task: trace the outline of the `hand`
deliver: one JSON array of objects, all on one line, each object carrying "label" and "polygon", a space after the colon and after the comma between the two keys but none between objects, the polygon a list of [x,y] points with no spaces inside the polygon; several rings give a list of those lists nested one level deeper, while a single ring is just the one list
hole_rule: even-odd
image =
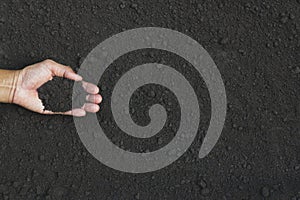
[{"label": "hand", "polygon": [[[38,113],[45,114],[56,114],[71,115],[79,117],[86,115],[86,112],[94,113],[99,111],[99,106],[98,104],[102,101],[102,97],[98,93],[99,89],[96,85],[82,81],[82,79],[82,77],[76,74],[70,67],[62,65],[53,61],[48,59],[44,61],[27,67],[21,70],[18,79],[14,97],[13,98],[13,103],[17,104],[27,109]],[[86,103],[80,108],[73,109],[69,111],[65,112],[53,112],[48,110],[44,110],[44,107],[41,100],[39,98],[37,89],[48,81],[52,80],[54,76],[61,77],[76,81],[81,81],[86,92],[90,94],[85,99],[91,103]]]}]

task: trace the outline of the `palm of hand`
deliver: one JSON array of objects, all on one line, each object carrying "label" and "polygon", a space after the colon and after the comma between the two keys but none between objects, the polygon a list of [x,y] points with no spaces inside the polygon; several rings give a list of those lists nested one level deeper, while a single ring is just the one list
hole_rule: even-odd
[{"label": "palm of hand", "polygon": [[83,86],[88,93],[91,93],[87,97],[87,101],[92,103],[87,103],[81,108],[74,109],[63,113],[61,112],[53,112],[48,110],[44,110],[44,107],[42,102],[39,98],[37,89],[48,81],[52,80],[53,76],[58,76],[70,79],[76,81],[81,81],[82,79],[79,75],[75,74],[70,67],[64,66],[55,62],[50,60],[45,61],[29,66],[23,69],[20,74],[17,85],[13,102],[29,110],[43,114],[61,114],[79,116],[84,116],[88,112],[98,112],[99,108],[98,104],[102,101],[101,97],[98,93],[99,91],[98,87],[93,84],[89,83],[83,82]]}]

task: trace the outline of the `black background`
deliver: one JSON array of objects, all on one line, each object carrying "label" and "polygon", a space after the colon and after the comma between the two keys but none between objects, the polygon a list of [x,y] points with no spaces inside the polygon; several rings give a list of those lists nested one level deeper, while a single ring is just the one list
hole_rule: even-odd
[{"label": "black background", "polygon": [[[0,0],[0,67],[4,69],[20,69],[30,64],[49,58],[70,66],[76,70],[87,54],[99,43],[113,35],[128,29],[149,26],[164,27],[179,31],[195,39],[208,51],[220,70],[225,83],[228,100],[228,113],[224,129],[219,141],[211,153],[200,161],[197,156],[209,113],[203,119],[203,124],[194,143],[185,155],[173,164],[159,171],[143,174],[128,174],[113,170],[100,163],[89,154],[78,137],[71,117],[57,116],[41,116],[14,105],[0,104],[0,199],[265,199],[300,199],[300,109],[299,100],[300,78],[299,33],[300,2],[296,0],[254,1],[215,1],[168,0],[116,1],[93,0],[83,1],[42,1]],[[62,91],[51,89],[63,99],[71,87],[62,87]],[[197,91],[199,96],[204,95],[203,102],[208,102],[205,89]],[[196,85],[203,85],[202,80],[195,79],[191,73],[191,81]],[[147,57],[151,60],[151,52],[136,58],[137,62]],[[100,112],[97,117],[102,124],[105,119],[105,112]],[[122,60],[132,65],[136,64],[130,56]],[[111,89],[100,84],[102,94]],[[157,89],[148,88],[146,93]],[[208,112],[203,103],[204,113]],[[118,74],[117,69],[111,73]]]}]

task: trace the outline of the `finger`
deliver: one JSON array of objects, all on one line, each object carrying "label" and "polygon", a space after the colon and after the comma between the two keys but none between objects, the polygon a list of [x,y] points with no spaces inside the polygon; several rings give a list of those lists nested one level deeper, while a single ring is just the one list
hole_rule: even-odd
[{"label": "finger", "polygon": [[94,84],[83,81],[82,82],[82,86],[85,90],[87,92],[91,94],[95,94],[99,93],[99,88]]},{"label": "finger", "polygon": [[95,94],[90,94],[86,96],[86,101],[88,101],[92,103],[97,104],[101,103],[102,99],[102,98],[99,94],[93,95]]},{"label": "finger", "polygon": [[85,103],[83,107],[81,108],[83,109],[87,112],[95,113],[99,111],[100,108],[99,105],[91,103]]},{"label": "finger", "polygon": [[69,66],[66,66],[51,60],[47,60],[45,61],[47,66],[51,71],[54,76],[62,77],[65,78],[76,81],[81,81],[82,79],[82,77],[74,72]]},{"label": "finger", "polygon": [[71,115],[77,117],[82,117],[86,115],[86,111],[84,109],[78,108],[77,109],[73,109],[69,111],[61,113],[64,115]]},{"label": "finger", "polygon": [[74,72],[73,71],[71,72],[67,71],[64,75],[63,77],[71,80],[77,81],[81,81],[82,79],[82,77]]},{"label": "finger", "polygon": [[54,112],[47,110],[43,110],[42,114],[50,115],[55,114]]},{"label": "finger", "polygon": [[[73,109],[69,111],[63,112],[57,112],[47,111],[47,114],[51,114],[62,115],[66,115],[78,117],[82,117],[86,115],[86,113],[83,109],[79,108],[77,109]],[[45,112],[44,114],[46,114]]]}]

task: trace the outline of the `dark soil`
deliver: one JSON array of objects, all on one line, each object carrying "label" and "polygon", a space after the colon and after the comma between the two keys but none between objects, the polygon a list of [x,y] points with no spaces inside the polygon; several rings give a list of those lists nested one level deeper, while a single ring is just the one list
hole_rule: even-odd
[{"label": "dark soil", "polygon": [[42,101],[44,106],[45,106],[45,110],[50,110],[56,112],[62,111],[61,112],[70,110],[72,107],[72,94],[73,82],[69,80],[55,77],[53,80],[48,82],[42,86],[38,89],[39,97]]},{"label": "dark soil", "polygon": [[[74,81],[57,77],[54,77],[52,80],[43,85],[39,88],[38,89],[39,97],[42,101],[43,105],[45,106],[44,110],[49,110],[55,112],[63,112],[68,111],[72,109],[72,100]],[[77,108],[82,107],[85,102],[85,97],[87,94],[82,87],[80,90],[75,92],[74,97],[75,99],[79,99],[81,101],[78,101],[80,105],[79,104]]]},{"label": "dark soil", "polygon": [[[135,1],[115,0],[63,1],[1,0],[0,5],[0,66],[4,69],[20,69],[30,64],[49,58],[70,66],[76,71],[86,55],[98,44],[107,38],[122,31],[134,28],[149,26],[164,27],[179,31],[197,40],[210,54],[216,63],[225,82],[228,101],[228,113],[221,137],[214,149],[207,157],[201,160],[197,158],[202,139],[208,126],[210,112],[208,92],[201,78],[189,67],[189,63],[171,54],[150,49],[129,53],[116,60],[105,73],[99,84],[104,99],[98,117],[100,124],[114,143],[125,149],[138,152],[153,151],[168,143],[177,130],[179,113],[177,102],[166,88],[155,85],[147,85],[136,91],[132,98],[129,110],[136,124],[145,125],[150,121],[145,112],[154,103],[161,103],[168,111],[168,126],[158,134],[154,141],[135,141],[119,130],[112,118],[108,104],[113,85],[126,70],[144,62],[160,62],[178,69],[188,78],[200,98],[201,122],[198,135],[188,152],[173,164],[159,171],[143,174],[129,174],[110,169],[95,159],[85,148],[81,142],[75,128],[72,117],[62,116],[45,116],[30,112],[15,105],[0,104],[0,199],[173,199],[291,199],[295,200],[300,199],[300,57],[300,0],[249,1],[223,0],[207,1],[149,0]],[[68,108],[71,96],[68,89],[58,87],[59,83],[53,81],[44,91],[58,104],[63,103],[61,108]]]}]

